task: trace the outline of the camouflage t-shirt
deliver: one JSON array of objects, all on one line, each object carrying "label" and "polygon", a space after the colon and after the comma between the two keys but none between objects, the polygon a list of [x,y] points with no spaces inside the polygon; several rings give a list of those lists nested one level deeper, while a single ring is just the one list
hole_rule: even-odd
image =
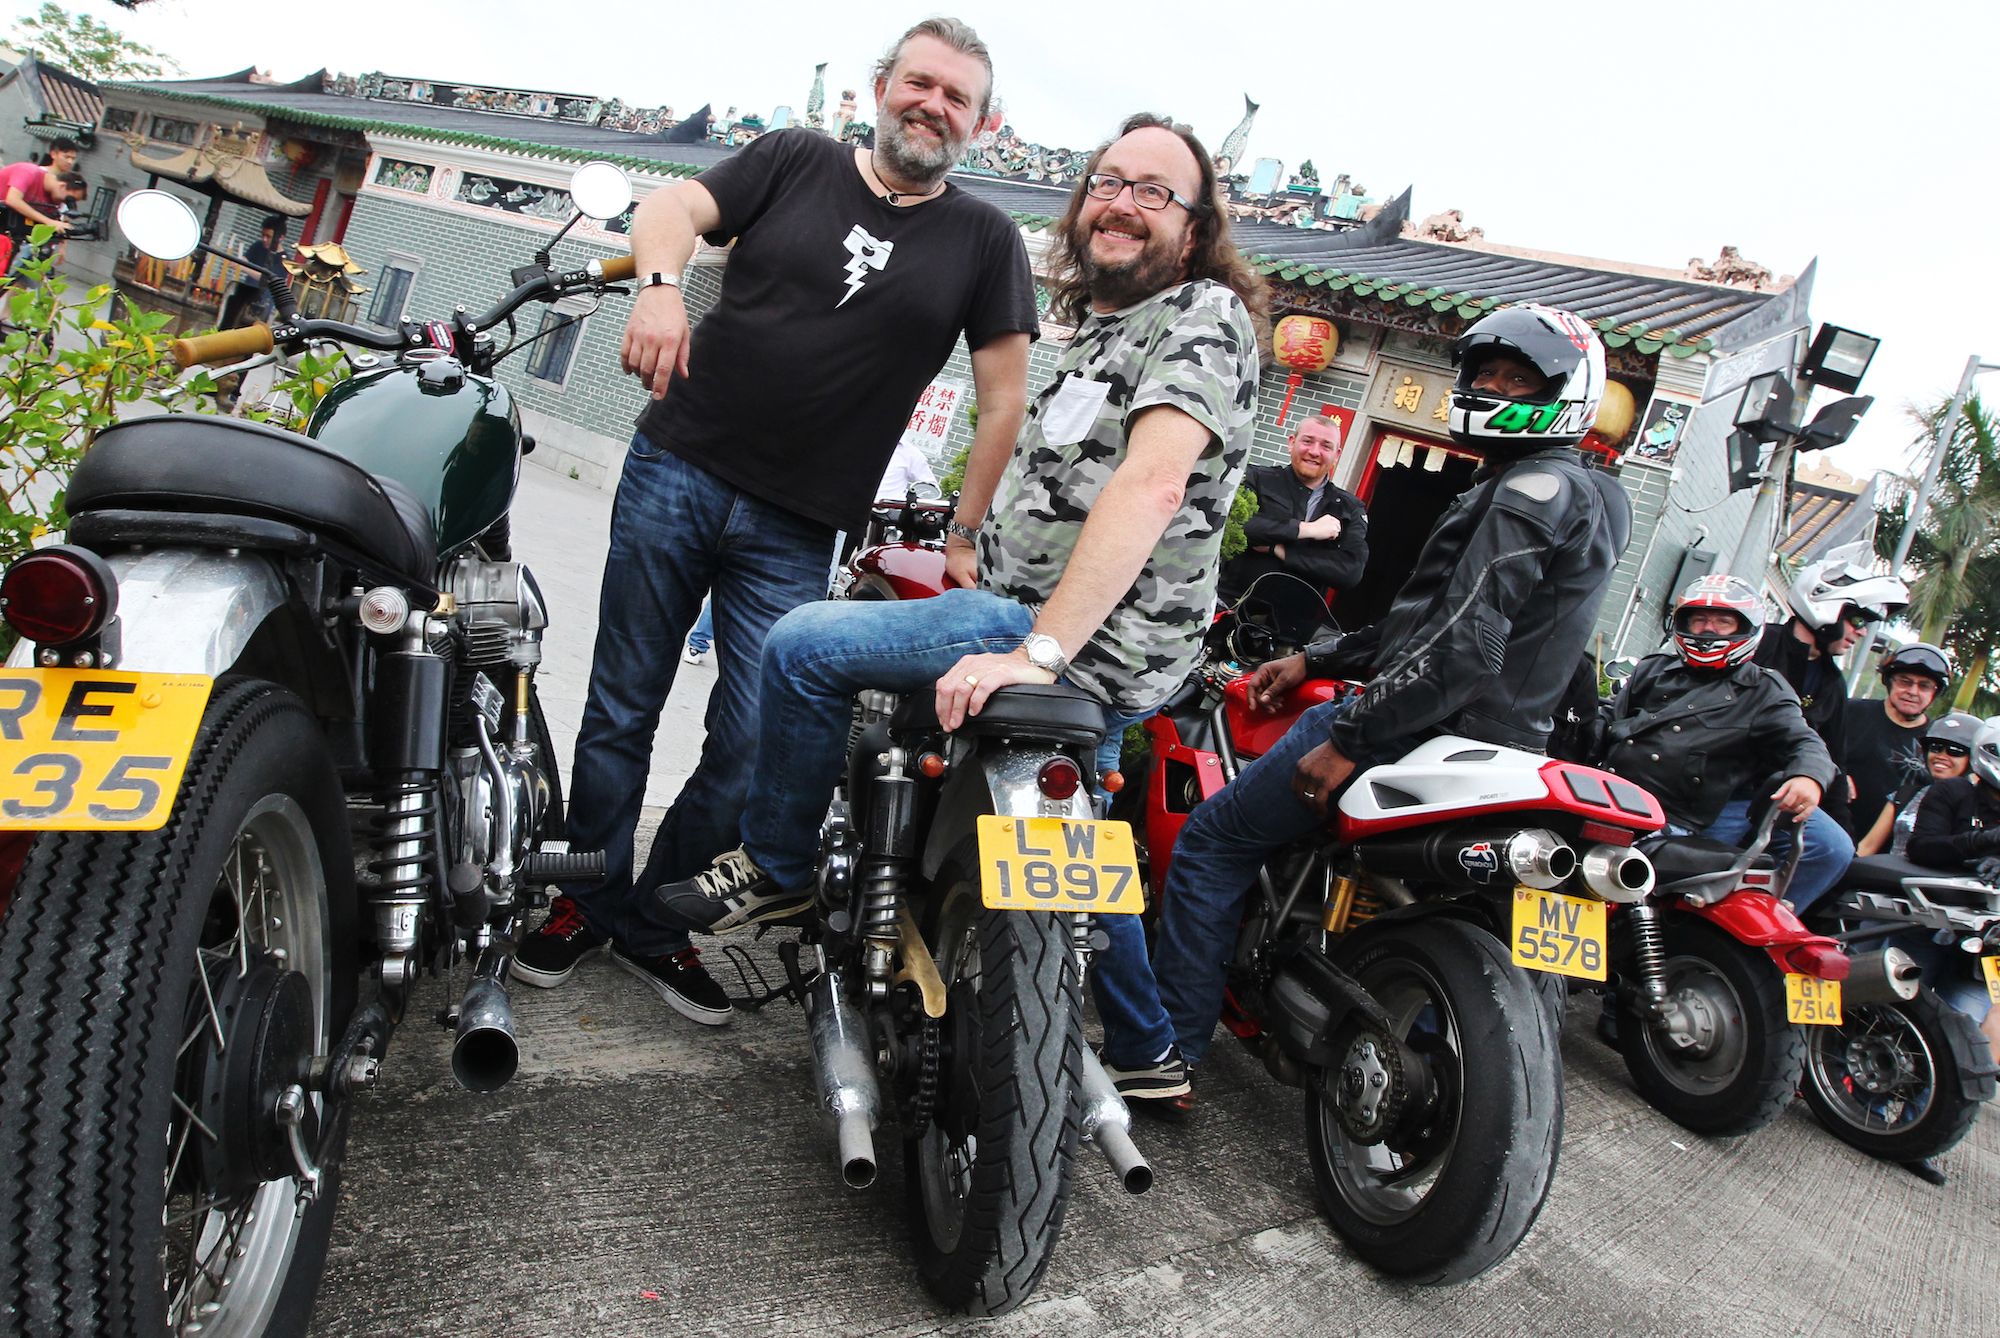
[{"label": "camouflage t-shirt", "polygon": [[1116,313],[1088,315],[1058,365],[1058,375],[1033,402],[978,539],[983,588],[1036,607],[1055,590],[1094,501],[1126,456],[1130,423],[1144,409],[1164,405],[1186,412],[1209,430],[1212,439],[1187,480],[1184,500],[1134,583],[1072,663],[1070,680],[1126,712],[1153,708],[1186,678],[1212,607],[1223,531],[1247,458],[1256,414],[1259,361],[1249,310],[1226,285],[1203,280],[1177,285]]}]

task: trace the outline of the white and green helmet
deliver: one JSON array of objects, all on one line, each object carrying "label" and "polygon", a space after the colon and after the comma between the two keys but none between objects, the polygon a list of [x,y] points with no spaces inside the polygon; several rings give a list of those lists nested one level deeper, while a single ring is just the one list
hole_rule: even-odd
[{"label": "white and green helmet", "polygon": [[[1476,321],[1456,341],[1453,354],[1457,372],[1450,416],[1450,432],[1456,442],[1482,452],[1518,453],[1545,445],[1572,445],[1581,441],[1596,419],[1607,379],[1604,347],[1589,325],[1572,312],[1535,304],[1505,307]],[[1472,389],[1472,383],[1487,360],[1504,354],[1536,369],[1547,380],[1543,390],[1531,398],[1514,399]]]}]

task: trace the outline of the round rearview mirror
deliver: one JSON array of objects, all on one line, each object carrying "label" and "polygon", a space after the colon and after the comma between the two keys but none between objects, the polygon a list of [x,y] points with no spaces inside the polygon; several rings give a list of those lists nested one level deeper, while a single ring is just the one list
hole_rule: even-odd
[{"label": "round rearview mirror", "polygon": [[622,214],[632,202],[633,196],[631,183],[623,170],[608,162],[594,161],[583,164],[572,175],[569,191],[573,204],[583,214],[597,220],[607,220]]},{"label": "round rearview mirror", "polygon": [[201,227],[194,213],[183,201],[161,190],[148,189],[129,193],[117,206],[116,217],[119,228],[139,251],[160,261],[176,261],[191,255],[199,244]]}]

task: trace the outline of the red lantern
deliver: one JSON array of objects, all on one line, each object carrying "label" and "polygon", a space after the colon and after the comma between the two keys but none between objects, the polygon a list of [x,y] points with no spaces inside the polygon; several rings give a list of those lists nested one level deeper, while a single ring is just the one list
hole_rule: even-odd
[{"label": "red lantern", "polygon": [[1276,358],[1290,369],[1286,394],[1277,419],[1279,427],[1284,424],[1293,396],[1306,374],[1322,371],[1329,365],[1339,346],[1339,335],[1332,322],[1324,318],[1295,314],[1281,319],[1274,329],[1273,346]]}]

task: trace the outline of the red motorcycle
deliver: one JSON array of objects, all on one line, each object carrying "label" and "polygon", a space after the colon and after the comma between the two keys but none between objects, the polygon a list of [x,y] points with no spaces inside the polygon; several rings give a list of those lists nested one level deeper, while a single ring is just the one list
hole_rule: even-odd
[{"label": "red motorcycle", "polygon": [[[1549,1192],[1562,1128],[1562,1069],[1559,1040],[1564,978],[1604,981],[1611,962],[1606,903],[1633,903],[1651,883],[1653,869],[1634,841],[1664,824],[1660,807],[1646,791],[1601,771],[1464,738],[1427,739],[1398,762],[1366,769],[1347,788],[1329,825],[1268,863],[1250,897],[1232,958],[1224,1022],[1280,1082],[1304,1089],[1308,1153],[1323,1211],[1356,1253],[1383,1272],[1438,1284],[1470,1278],[1505,1257],[1526,1236]],[[1234,777],[1245,760],[1269,750],[1309,707],[1360,689],[1346,682],[1308,681],[1272,716],[1250,708],[1247,666],[1294,650],[1320,617],[1297,617],[1303,583],[1267,575],[1214,623],[1189,682],[1143,725],[1149,746],[1143,782],[1121,792],[1112,812],[1134,823],[1155,894],[1164,886],[1175,840],[1192,809]],[[1280,612],[1270,582],[1290,582],[1292,614]]]},{"label": "red motorcycle", "polygon": [[947,528],[956,508],[956,498],[921,497],[918,488],[911,488],[902,499],[878,499],[871,508],[870,517],[844,561],[836,569],[830,596],[836,599],[873,600],[926,598],[944,590],[945,563],[944,551]]}]

